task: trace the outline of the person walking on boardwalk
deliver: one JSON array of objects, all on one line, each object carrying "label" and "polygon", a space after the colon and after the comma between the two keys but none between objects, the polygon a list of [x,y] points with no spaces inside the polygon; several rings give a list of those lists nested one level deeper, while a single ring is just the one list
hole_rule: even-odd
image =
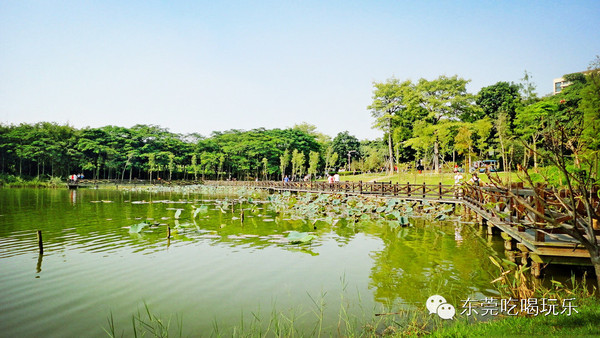
[{"label": "person walking on boardwalk", "polygon": [[471,180],[470,178],[469,183],[476,186],[480,186],[481,184],[480,179],[477,174],[477,173],[473,172],[472,175]]},{"label": "person walking on boardwalk", "polygon": [[462,174],[457,170],[455,168],[455,173],[454,180],[455,180],[454,187],[454,191],[455,197],[457,197],[462,196],[461,181],[463,178]]}]

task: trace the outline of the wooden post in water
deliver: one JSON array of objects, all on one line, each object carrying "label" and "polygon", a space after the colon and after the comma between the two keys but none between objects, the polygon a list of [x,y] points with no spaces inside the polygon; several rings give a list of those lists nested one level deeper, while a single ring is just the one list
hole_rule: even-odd
[{"label": "wooden post in water", "polygon": [[42,232],[41,230],[37,230],[37,237],[39,250],[39,254],[42,255],[43,255],[43,247]]},{"label": "wooden post in water", "polygon": [[240,212],[240,218],[242,224],[244,221],[244,211],[242,208]]},{"label": "wooden post in water", "polygon": [[170,239],[171,235],[171,229],[169,225],[167,228],[167,239]]}]

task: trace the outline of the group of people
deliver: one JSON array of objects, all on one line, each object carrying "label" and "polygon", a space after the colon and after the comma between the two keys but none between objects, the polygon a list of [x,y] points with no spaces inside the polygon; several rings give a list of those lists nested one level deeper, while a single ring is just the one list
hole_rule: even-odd
[{"label": "group of people", "polygon": [[[335,175],[329,175],[331,174],[327,173],[327,179],[328,183],[332,184],[336,182],[340,182],[340,175],[337,173],[333,174]],[[285,175],[283,181],[285,183],[291,182],[290,181],[290,177],[287,175]],[[310,175],[306,175],[303,179],[303,181],[310,181]]]},{"label": "group of people", "polygon": [[[466,183],[477,186],[481,185],[481,181],[477,174],[478,173],[473,172],[472,175],[471,179]],[[454,171],[455,175],[454,177],[455,183],[455,185],[459,185],[461,182],[463,178],[463,176],[461,172],[455,169]]]},{"label": "group of people", "polygon": [[332,184],[336,182],[340,182],[340,175],[337,173],[336,173],[333,175],[327,174],[328,178],[328,183]]},{"label": "group of people", "polygon": [[81,173],[79,174],[73,174],[69,176],[69,180],[73,182],[75,182],[79,179],[83,179],[84,177],[85,176]]}]

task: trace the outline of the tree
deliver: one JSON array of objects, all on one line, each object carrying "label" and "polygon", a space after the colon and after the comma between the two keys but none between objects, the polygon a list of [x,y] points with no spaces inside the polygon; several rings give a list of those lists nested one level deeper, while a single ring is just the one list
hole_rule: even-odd
[{"label": "tree", "polygon": [[301,131],[306,134],[313,136],[320,144],[324,144],[331,141],[331,137],[322,133],[317,131],[317,127],[313,125],[306,122],[303,122],[299,124],[295,124],[292,129],[300,130]]},{"label": "tree", "polygon": [[[517,130],[524,141],[530,140],[529,144],[534,158],[534,168],[537,168],[538,164],[537,157],[537,143],[542,135],[542,131],[545,127],[544,122],[549,115],[558,111],[558,106],[554,103],[548,100],[544,100],[530,105],[518,110],[517,112],[516,123]],[[525,168],[528,160],[527,156],[524,157],[523,165]]]},{"label": "tree", "polygon": [[405,97],[407,91],[412,85],[410,81],[406,81],[401,83],[398,79],[392,78],[383,83],[374,83],[373,98],[373,103],[367,107],[375,119],[374,127],[382,130],[387,135],[389,155],[389,173],[393,172],[393,154],[392,137],[394,125],[394,120],[397,114],[402,110],[406,108]]},{"label": "tree", "polygon": [[282,181],[284,180],[285,172],[286,169],[290,162],[290,154],[288,149],[286,149],[284,153],[280,157],[280,167],[282,179]]},{"label": "tree", "polygon": [[263,179],[266,180],[267,180],[268,170],[268,159],[265,157],[263,157],[261,161],[261,162],[263,166]]},{"label": "tree", "polygon": [[172,153],[168,152],[168,160],[169,180],[170,182],[172,179],[172,173],[175,168],[175,155]]},{"label": "tree", "polygon": [[337,162],[339,156],[338,153],[334,152],[333,146],[331,145],[327,147],[327,148],[325,156],[325,171],[329,173],[331,166],[335,166]]},{"label": "tree", "polygon": [[152,153],[147,155],[148,159],[148,165],[149,179],[152,184],[152,174],[155,169],[156,165],[155,158],[156,157],[154,153]]},{"label": "tree", "polygon": [[315,174],[316,175],[320,158],[320,154],[317,152],[311,151],[309,155],[309,163],[308,174],[312,175],[310,176],[312,180]]},{"label": "tree", "polygon": [[197,163],[197,155],[195,154],[192,155],[191,164],[194,174],[194,180],[197,181],[198,166]]},{"label": "tree", "polygon": [[[580,97],[577,104],[569,109],[558,106],[570,104],[563,96],[553,97],[531,105],[517,113],[517,125],[521,127],[525,135],[535,134],[531,129],[536,128],[541,147],[524,144],[529,150],[544,157],[560,174],[559,179],[545,178],[545,185],[535,185],[526,167],[522,168],[522,176],[534,187],[533,192],[536,198],[547,212],[542,213],[535,207],[496,180],[496,186],[526,207],[528,212],[534,214],[544,222],[543,228],[536,224],[532,228],[547,231],[557,230],[568,235],[588,250],[596,274],[598,287],[600,288],[600,244],[597,236],[600,220],[600,184],[598,164],[600,120],[600,72],[594,71],[586,76],[585,83],[581,86],[571,88],[566,94]],[[600,69],[600,57],[592,64]],[[556,201],[547,206],[546,201]],[[555,99],[561,100],[557,105]]]},{"label": "tree", "polygon": [[291,162],[292,164],[292,176],[297,178],[303,174],[304,166],[305,162],[305,158],[304,154],[296,149],[292,152]]},{"label": "tree", "polygon": [[348,131],[344,131],[337,134],[337,135],[332,142],[332,147],[335,153],[337,153],[339,157],[339,161],[342,165],[346,166],[348,164],[346,156],[347,156],[349,152],[354,151],[356,152],[356,154],[352,153],[351,155],[355,155],[360,156],[359,152],[360,148],[360,143],[358,139],[354,136],[350,135]]},{"label": "tree", "polygon": [[424,135],[417,131],[416,126],[413,132],[413,138],[407,141],[407,144],[419,144],[424,148],[426,144],[433,145],[433,162],[434,170],[439,172],[440,168],[439,163],[439,136],[438,132],[441,124],[455,122],[461,120],[469,120],[474,113],[478,108],[473,105],[474,101],[474,97],[466,91],[466,84],[470,81],[455,76],[451,77],[441,76],[436,79],[431,81],[424,79],[420,79],[416,85],[414,90],[408,99],[410,103],[409,109],[423,109],[427,112],[427,116],[424,122],[426,125],[421,125],[421,130],[426,132]]},{"label": "tree", "polygon": [[472,150],[473,146],[472,132],[468,125],[465,124],[459,128],[458,133],[455,138],[455,148],[459,154],[467,154],[468,158],[468,168],[472,168],[472,163],[471,156],[473,152]]},{"label": "tree", "polygon": [[524,103],[527,104],[533,103],[537,100],[536,85],[531,81],[532,75],[525,69],[523,78],[520,78],[521,82],[519,85],[522,95]]},{"label": "tree", "polygon": [[[579,104],[579,107],[583,114],[583,118],[584,126],[582,134],[583,141],[586,142],[590,157],[595,157],[596,165],[598,162],[598,156],[600,149],[600,125],[600,56],[596,56],[596,58],[590,65],[589,70],[591,71],[587,76],[586,80],[587,84],[581,91],[581,100]],[[598,166],[594,172],[598,173]]]},{"label": "tree", "polygon": [[496,130],[498,137],[501,149],[502,161],[502,166],[504,171],[510,171],[510,166],[507,158],[508,146],[512,136],[509,119],[508,113],[504,112],[500,112],[496,120],[494,120],[494,126]]},{"label": "tree", "polygon": [[386,148],[385,143],[380,140],[375,141],[362,141],[361,144],[360,151],[363,156],[361,163],[361,169],[365,172],[369,172],[377,170],[385,165]]},{"label": "tree", "polygon": [[480,119],[486,116],[493,120],[497,119],[501,113],[506,113],[510,123],[515,117],[517,108],[521,107],[521,97],[519,91],[520,87],[517,84],[505,82],[497,82],[496,84],[482,88],[478,93],[475,99],[476,104],[481,108],[482,115],[476,116],[476,119]]}]

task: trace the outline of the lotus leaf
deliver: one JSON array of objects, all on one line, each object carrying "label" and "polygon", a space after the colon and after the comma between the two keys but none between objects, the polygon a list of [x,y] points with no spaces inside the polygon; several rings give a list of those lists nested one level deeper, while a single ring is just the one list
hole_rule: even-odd
[{"label": "lotus leaf", "polygon": [[394,216],[397,220],[399,220],[401,216],[400,212],[396,210],[396,211],[391,212],[390,215]]},{"label": "lotus leaf", "polygon": [[138,233],[142,231],[142,229],[149,226],[149,224],[145,222],[142,222],[131,226],[129,229],[129,233]]},{"label": "lotus leaf", "polygon": [[410,225],[408,218],[408,217],[405,216],[401,216],[398,220],[400,224],[400,225],[405,226]]},{"label": "lotus leaf", "polygon": [[309,242],[317,236],[309,234],[305,232],[302,232],[292,231],[288,234],[287,238],[288,242],[294,244],[303,243],[307,243]]}]

